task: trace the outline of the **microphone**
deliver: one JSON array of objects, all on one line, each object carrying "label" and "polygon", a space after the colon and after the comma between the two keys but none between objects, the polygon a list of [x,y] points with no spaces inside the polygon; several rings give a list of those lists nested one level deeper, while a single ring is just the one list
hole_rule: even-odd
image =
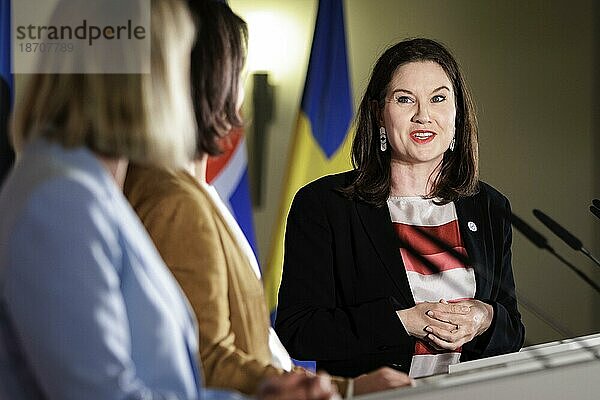
[{"label": "microphone", "polygon": [[573,249],[581,252],[593,261],[596,265],[600,266],[600,261],[595,258],[583,245],[581,241],[566,229],[547,215],[538,209],[534,209],[533,212],[534,216],[556,235],[561,239],[569,246]]},{"label": "microphone", "polygon": [[599,293],[600,293],[600,287],[579,269],[561,256],[549,245],[547,239],[519,217],[512,213],[510,217],[513,226],[535,245],[538,247],[546,250],[552,254],[577,274],[582,279]]},{"label": "microphone", "polygon": [[593,198],[592,203],[596,208],[600,209],[600,199],[594,199]]}]

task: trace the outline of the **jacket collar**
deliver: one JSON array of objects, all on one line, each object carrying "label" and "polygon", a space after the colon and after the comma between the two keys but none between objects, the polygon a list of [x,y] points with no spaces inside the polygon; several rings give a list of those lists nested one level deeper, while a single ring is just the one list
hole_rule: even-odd
[{"label": "jacket collar", "polygon": [[405,304],[413,305],[415,304],[404,267],[401,255],[399,250],[400,244],[397,236],[393,229],[389,212],[387,207],[374,207],[362,202],[356,202],[356,209],[365,230],[385,269],[395,285],[397,289],[396,295],[404,299]]},{"label": "jacket collar", "polygon": [[[407,304],[415,304],[399,250],[400,244],[396,234],[393,229],[389,212],[387,207],[374,207],[362,202],[356,202],[356,209],[364,228],[386,271],[393,281],[397,289],[397,295],[403,298]],[[484,203],[478,200],[478,195],[461,199],[455,202],[460,232],[463,243],[475,272],[476,284],[476,298],[488,298],[492,288],[492,280],[493,276],[489,276],[490,270],[485,266],[488,264],[486,248],[486,241],[491,241],[490,232],[485,221]]]}]

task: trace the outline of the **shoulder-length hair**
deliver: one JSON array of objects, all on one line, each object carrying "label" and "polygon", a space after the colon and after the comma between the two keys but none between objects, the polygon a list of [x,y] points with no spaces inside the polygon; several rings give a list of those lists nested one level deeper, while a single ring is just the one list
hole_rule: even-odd
[{"label": "shoulder-length hair", "polygon": [[355,123],[356,131],[352,148],[352,163],[357,172],[353,182],[341,191],[350,198],[364,201],[377,206],[383,206],[390,194],[391,180],[391,150],[380,151],[378,115],[382,112],[391,80],[399,67],[410,62],[433,61],[440,65],[447,75],[452,84],[455,95],[456,106],[455,133],[455,151],[446,150],[436,176],[430,177],[433,181],[431,192],[427,194],[427,198],[439,198],[443,204],[477,192],[478,176],[478,134],[476,116],[472,97],[457,63],[449,51],[441,44],[433,40],[422,38],[403,40],[385,51],[375,65],[366,91],[361,101]]},{"label": "shoulder-length hair", "polygon": [[[152,0],[150,7],[151,28],[150,73],[124,74],[93,74],[77,73],[31,75],[22,99],[16,106],[13,122],[12,137],[16,150],[20,151],[25,143],[36,137],[43,137],[67,147],[84,146],[103,156],[119,158],[124,157],[134,162],[177,168],[187,165],[194,155],[195,131],[189,84],[189,56],[195,32],[194,26],[186,6],[179,0]],[[55,58],[53,62],[63,63],[62,68],[68,71],[73,64],[66,64],[81,62],[76,55],[70,59]],[[121,49],[123,53],[113,55],[125,60],[132,59],[125,44]],[[84,7],[102,6],[102,2],[85,2]],[[145,3],[140,3],[140,7],[146,7]]]},{"label": "shoulder-length hair", "polygon": [[203,154],[216,155],[222,152],[217,140],[228,134],[232,127],[242,127],[243,121],[239,113],[238,104],[242,72],[245,63],[247,51],[248,31],[246,22],[235,14],[226,3],[202,0],[190,0],[189,5],[198,27],[198,34],[191,56],[191,71],[192,95],[198,128],[197,157]]}]

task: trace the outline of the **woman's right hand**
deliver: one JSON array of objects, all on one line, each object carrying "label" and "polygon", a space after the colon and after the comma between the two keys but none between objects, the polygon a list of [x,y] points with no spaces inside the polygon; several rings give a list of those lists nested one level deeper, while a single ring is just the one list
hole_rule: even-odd
[{"label": "woman's right hand", "polygon": [[413,381],[406,374],[388,367],[384,367],[372,372],[354,378],[354,394],[357,395],[392,389],[404,386],[412,385]]},{"label": "woman's right hand", "polygon": [[307,371],[295,371],[293,372],[268,378],[263,381],[258,388],[257,399],[262,400],[330,400],[339,399],[337,388],[332,383],[328,374],[320,374],[316,375]]},{"label": "woman's right hand", "polygon": [[452,332],[457,329],[458,325],[436,319],[428,314],[434,315],[429,311],[467,315],[470,311],[470,307],[458,304],[449,303],[441,301],[439,302],[426,302],[420,303],[409,309],[398,310],[397,314],[405,328],[410,335],[423,340],[429,332],[425,330],[429,326]]}]

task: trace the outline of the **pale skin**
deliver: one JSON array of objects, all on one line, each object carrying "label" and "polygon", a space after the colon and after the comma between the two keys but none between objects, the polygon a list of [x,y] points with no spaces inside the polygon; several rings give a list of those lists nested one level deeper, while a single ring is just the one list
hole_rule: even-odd
[{"label": "pale skin", "polygon": [[[379,108],[379,125],[385,127],[391,152],[391,196],[425,196],[431,192],[433,179],[439,171],[444,154],[448,149],[455,133],[456,106],[453,85],[441,66],[431,61],[405,63],[397,69],[391,80],[383,109]],[[450,303],[441,298],[439,302],[423,302],[411,308],[397,311],[398,316],[409,334],[430,344],[437,349],[455,350],[487,330],[493,321],[493,307],[478,300],[468,300]]]}]

